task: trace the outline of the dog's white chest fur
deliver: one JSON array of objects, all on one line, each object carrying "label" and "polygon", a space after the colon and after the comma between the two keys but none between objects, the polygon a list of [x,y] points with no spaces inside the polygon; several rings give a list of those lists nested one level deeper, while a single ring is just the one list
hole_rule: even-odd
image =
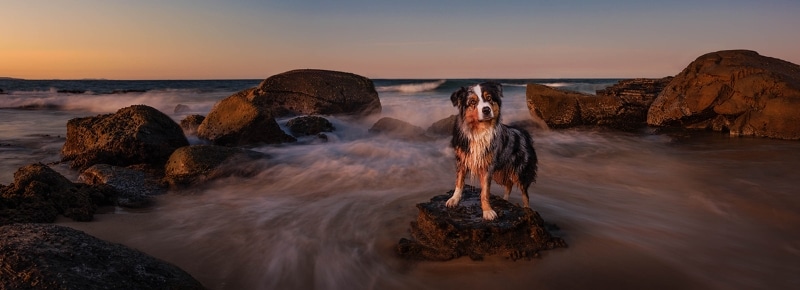
[{"label": "dog's white chest fur", "polygon": [[482,130],[478,132],[464,132],[469,139],[469,151],[466,155],[465,164],[471,175],[473,175],[481,171],[486,170],[488,165],[491,163],[491,147],[496,132],[495,127],[487,130]]}]

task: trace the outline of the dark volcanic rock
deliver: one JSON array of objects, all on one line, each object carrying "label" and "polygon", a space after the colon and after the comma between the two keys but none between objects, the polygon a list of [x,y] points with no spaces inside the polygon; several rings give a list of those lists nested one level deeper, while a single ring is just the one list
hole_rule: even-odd
[{"label": "dark volcanic rock", "polygon": [[448,208],[444,205],[453,192],[433,197],[430,202],[417,204],[419,213],[416,221],[411,223],[411,231],[412,239],[401,239],[397,247],[398,255],[409,259],[445,261],[463,256],[468,256],[473,259],[481,259],[486,255],[501,255],[513,259],[537,257],[539,251],[567,246],[561,238],[554,237],[546,230],[544,222],[538,213],[530,209],[516,206],[496,196],[490,196],[490,203],[499,216],[495,221],[483,221],[480,205],[480,189],[468,185],[464,191],[460,205],[455,208]]},{"label": "dark volcanic rock", "polygon": [[189,115],[180,121],[180,126],[183,130],[185,133],[194,134],[196,133],[198,128],[200,125],[205,120],[205,116],[194,114],[196,115]]},{"label": "dark volcanic rock", "polygon": [[95,164],[82,172],[78,179],[90,185],[106,185],[115,190],[116,194],[114,199],[116,205],[123,207],[134,208],[140,208],[148,206],[152,204],[152,196],[165,193],[165,189],[160,185],[157,178],[150,176],[144,172],[137,170],[104,164]]},{"label": "dark volcanic rock", "polygon": [[172,186],[177,187],[181,187],[193,183],[202,182],[217,178],[229,176],[251,176],[260,171],[259,166],[253,165],[251,161],[267,158],[267,155],[259,152],[238,148],[209,145],[194,145],[180,148],[173,153],[166,165],[165,170],[165,176],[164,180]]},{"label": "dark volcanic rock", "polygon": [[323,70],[303,69],[285,72],[265,79],[248,97],[254,102],[272,111],[276,117],[299,115],[345,115],[364,116],[381,112],[381,104],[373,83],[369,78],[350,73]]},{"label": "dark volcanic rock", "polygon": [[0,225],[12,223],[47,223],[54,222],[58,213],[77,221],[91,221],[98,204],[105,201],[114,192],[105,187],[98,187],[73,183],[57,172],[47,166],[40,163],[23,166],[14,174],[14,182],[7,186],[0,186]]},{"label": "dark volcanic rock", "polygon": [[426,135],[425,132],[421,127],[415,126],[404,121],[388,117],[383,117],[376,122],[368,131],[374,134],[383,134],[395,138],[420,141],[428,141],[433,139]]},{"label": "dark volcanic rock", "polygon": [[255,89],[248,89],[228,97],[215,104],[211,111],[197,128],[197,137],[211,141],[216,145],[233,146],[253,145],[263,143],[274,144],[297,141],[296,139],[282,131],[268,108],[254,103],[251,99]]},{"label": "dark volcanic rock", "polygon": [[322,117],[316,116],[303,116],[301,117],[293,118],[286,123],[286,126],[289,128],[293,135],[298,137],[302,136],[317,135],[323,132],[333,132],[335,129],[332,123],[326,119]]},{"label": "dark volcanic rock", "polygon": [[433,135],[443,135],[441,136],[448,135],[446,136],[452,135],[456,120],[456,116],[455,114],[448,117],[435,122],[429,127],[427,128],[426,132]]},{"label": "dark volcanic rock", "polygon": [[0,227],[3,237],[0,241],[0,289],[185,289],[204,289],[204,287],[190,275],[172,264],[162,261],[130,248],[98,239],[83,232],[62,226],[38,224],[15,224]]},{"label": "dark volcanic rock", "polygon": [[800,139],[800,66],[779,59],[763,56],[753,51],[741,50],[730,50],[711,53],[700,56],[675,77],[653,103],[648,113],[647,122],[651,126],[697,129],[708,129],[716,131],[729,131],[731,135],[743,135],[769,137],[787,139]]},{"label": "dark volcanic rock", "polygon": [[641,128],[646,125],[647,111],[658,94],[671,79],[671,77],[659,79],[636,79],[624,80],[606,89],[597,91],[597,95],[591,95],[575,92],[561,90],[538,84],[528,84],[526,94],[528,107],[531,115],[543,119],[552,128],[565,128],[577,126],[600,126],[629,131]]},{"label": "dark volcanic rock", "polygon": [[61,150],[62,161],[72,161],[71,166],[82,170],[94,164],[107,164],[121,166],[137,164],[148,164],[158,167],[163,166],[170,154],[178,148],[189,144],[181,128],[170,117],[151,107],[143,105],[134,105],[120,110],[113,114],[100,115],[95,117],[74,118],[68,121],[66,141]]}]

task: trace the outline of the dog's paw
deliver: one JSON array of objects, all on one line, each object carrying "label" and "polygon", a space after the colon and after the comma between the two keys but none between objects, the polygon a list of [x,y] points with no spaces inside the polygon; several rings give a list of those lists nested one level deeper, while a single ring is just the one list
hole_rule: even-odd
[{"label": "dog's paw", "polygon": [[460,197],[459,197],[454,196],[449,199],[448,199],[446,203],[446,207],[451,208],[455,207],[459,204],[460,200]]},{"label": "dog's paw", "polygon": [[493,220],[497,218],[497,213],[493,210],[489,210],[487,211],[483,211],[483,219],[489,221]]}]

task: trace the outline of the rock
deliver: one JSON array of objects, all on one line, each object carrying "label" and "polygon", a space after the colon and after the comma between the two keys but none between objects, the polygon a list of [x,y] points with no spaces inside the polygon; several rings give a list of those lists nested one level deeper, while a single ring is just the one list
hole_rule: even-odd
[{"label": "rock", "polygon": [[254,102],[271,110],[276,117],[303,115],[344,115],[363,116],[381,113],[381,104],[373,83],[370,79],[354,74],[342,72],[322,70],[304,69],[285,72],[265,79],[248,97]]},{"label": "rock", "polygon": [[565,128],[579,126],[601,126],[621,130],[630,131],[640,129],[646,125],[646,118],[649,107],[659,93],[671,78],[667,77],[660,79],[636,79],[624,80],[606,89],[597,91],[597,95],[593,95],[561,90],[538,84],[528,84],[526,94],[528,107],[532,116],[543,119],[550,128]]},{"label": "rock", "polygon": [[205,118],[205,116],[194,114],[196,115],[187,115],[184,119],[180,121],[180,126],[185,134],[196,134],[198,128]]},{"label": "rock", "polygon": [[62,90],[57,90],[57,93],[70,94],[85,94],[86,92],[86,90],[74,89],[60,89]]},{"label": "rock", "polygon": [[455,125],[456,119],[457,116],[455,114],[448,117],[435,122],[431,126],[427,128],[426,132],[432,135],[449,136],[453,135],[453,129]]},{"label": "rock", "polygon": [[174,122],[170,117],[151,107],[143,105],[135,105],[119,110],[113,114],[99,115],[95,117],[74,118],[68,121],[66,141],[61,150],[62,161],[72,161],[70,166],[82,170],[94,164],[107,164],[119,166],[125,166],[135,164],[149,164],[159,167],[163,166],[170,154],[178,148],[189,144],[179,125]]},{"label": "rock", "polygon": [[116,89],[112,91],[107,94],[118,94],[137,93],[143,93],[147,92],[146,90],[142,89]]},{"label": "rock", "polygon": [[412,239],[401,239],[396,249],[399,255],[407,259],[445,261],[467,255],[476,261],[487,255],[500,255],[513,259],[537,257],[539,251],[568,246],[561,238],[551,236],[539,214],[529,208],[523,208],[512,204],[499,197],[491,196],[490,202],[494,210],[498,212],[498,218],[493,221],[483,221],[480,205],[480,189],[466,185],[459,207],[449,209],[444,205],[453,192],[433,197],[429,202],[417,204],[419,213],[416,221],[411,223],[411,231]]},{"label": "rock", "polygon": [[418,141],[428,141],[433,139],[426,135],[425,132],[421,127],[415,126],[404,121],[388,117],[383,117],[376,122],[368,131],[373,134],[381,134],[395,138]]},{"label": "rock", "polygon": [[214,145],[233,146],[238,146],[262,144],[276,144],[297,141],[294,137],[288,135],[280,129],[270,110],[251,101],[252,94],[256,89],[249,89],[223,99],[215,105],[197,129],[197,137],[211,141]]},{"label": "rock", "polygon": [[728,131],[732,135],[759,136],[786,139],[800,139],[800,66],[778,59],[759,55],[757,52],[744,50],[731,50],[709,53],[701,56],[691,63],[669,83],[652,105],[648,113],[647,122],[650,126]]},{"label": "rock", "polygon": [[611,96],[621,98],[625,103],[647,104],[648,107],[672,79],[674,77],[666,77],[658,79],[650,79],[646,78],[628,79],[619,81],[618,83],[604,89],[595,91],[597,96]]},{"label": "rock", "polygon": [[14,175],[14,182],[8,186],[0,187],[0,225],[15,223],[50,223],[55,221],[57,215],[61,214],[77,221],[91,221],[98,203],[104,203],[113,193],[112,189],[73,183],[60,174],[44,164],[36,163],[19,168]]},{"label": "rock", "polygon": [[322,117],[316,116],[303,116],[301,117],[293,118],[286,123],[286,126],[289,128],[293,135],[297,137],[313,135],[317,135],[323,132],[333,132],[335,129],[332,123],[326,119]]},{"label": "rock", "polygon": [[145,172],[106,164],[95,164],[82,172],[78,179],[90,185],[95,185],[104,184],[114,189],[116,193],[116,198],[114,198],[116,205],[129,208],[139,208],[146,207],[152,204],[152,196],[165,193],[165,189],[161,186],[156,177],[148,176]]},{"label": "rock", "polygon": [[173,265],[122,245],[104,241],[77,230],[62,226],[41,224],[14,224],[0,227],[3,237],[0,241],[0,272],[0,289],[185,289],[205,289],[202,285],[189,274]]},{"label": "rock", "polygon": [[190,110],[189,106],[182,104],[177,104],[173,111],[175,113],[179,113],[186,112]]},{"label": "rock", "polygon": [[265,154],[258,152],[244,149],[210,145],[193,145],[180,148],[173,153],[166,165],[165,170],[165,176],[164,180],[172,186],[177,187],[182,187],[189,184],[208,181],[217,178],[231,176],[253,176],[261,170],[257,165],[250,166],[252,161],[267,158]]},{"label": "rock", "polygon": [[576,92],[566,91],[539,84],[528,84],[526,90],[526,95],[527,105],[531,115],[543,119],[550,128],[566,128],[584,124],[580,116],[580,111],[578,103],[578,98],[588,98],[593,96]]}]

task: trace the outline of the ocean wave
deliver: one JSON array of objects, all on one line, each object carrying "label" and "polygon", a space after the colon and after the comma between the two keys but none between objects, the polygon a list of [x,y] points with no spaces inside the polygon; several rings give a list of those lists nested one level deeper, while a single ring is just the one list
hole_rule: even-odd
[{"label": "ocean wave", "polygon": [[427,91],[431,91],[436,89],[446,82],[446,80],[439,80],[435,81],[426,82],[391,85],[379,86],[375,89],[379,92],[392,92],[411,93],[415,93]]},{"label": "ocean wave", "polygon": [[216,98],[209,95],[199,95],[188,90],[176,91],[151,91],[140,93],[96,94],[89,93],[77,94],[60,92],[56,89],[52,89],[46,92],[13,92],[9,94],[5,94],[0,97],[0,109],[43,110],[87,111],[99,113],[110,113],[125,107],[138,104],[144,104],[155,108],[163,112],[172,112],[177,104],[189,103],[191,108],[205,109]]},{"label": "ocean wave", "polygon": [[552,87],[563,87],[571,85],[575,83],[558,82],[554,82],[556,83],[543,83],[541,84],[547,86]]}]

